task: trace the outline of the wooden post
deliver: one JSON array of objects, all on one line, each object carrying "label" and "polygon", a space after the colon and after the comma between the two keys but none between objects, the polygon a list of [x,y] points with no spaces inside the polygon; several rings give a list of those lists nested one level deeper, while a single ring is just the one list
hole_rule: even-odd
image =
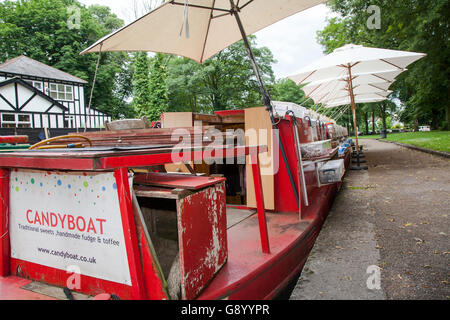
[{"label": "wooden post", "polygon": [[138,300],[146,299],[145,284],[144,284],[142,264],[138,245],[136,229],[132,204],[132,200],[128,177],[128,172],[127,168],[121,168],[116,170],[115,171],[115,175],[118,194],[124,234],[129,268],[132,284],[132,293],[133,299]]},{"label": "wooden post", "polygon": [[0,169],[0,277],[7,277],[10,273],[10,247],[9,224],[9,187],[10,173],[8,169]]},{"label": "wooden post", "polygon": [[254,151],[250,156],[254,183],[256,202],[257,206],[257,210],[260,232],[262,248],[263,253],[270,254],[270,249],[266,219],[263,192],[261,180],[258,151]]}]

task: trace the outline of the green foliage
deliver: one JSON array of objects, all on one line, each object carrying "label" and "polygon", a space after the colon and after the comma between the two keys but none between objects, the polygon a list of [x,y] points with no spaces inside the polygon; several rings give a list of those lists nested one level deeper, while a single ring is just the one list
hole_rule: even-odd
[{"label": "green foliage", "polygon": [[145,116],[149,117],[150,95],[150,60],[146,52],[136,52],[133,63],[134,64],[133,85],[133,100],[132,104],[134,109],[139,117]]},{"label": "green foliage", "polygon": [[[13,1],[7,0],[0,3],[0,58],[0,63],[20,55],[24,55],[74,75],[89,82],[85,91],[88,102],[98,56],[91,54],[80,56],[79,53],[84,49],[100,38],[123,25],[123,21],[113,14],[108,7],[96,5],[87,8],[75,0],[25,0]],[[129,56],[124,53],[103,53],[94,92],[92,106],[118,117],[130,114],[126,100],[130,94],[130,74],[126,67],[129,62]],[[68,23],[72,18],[74,12],[68,9],[73,6],[79,9],[80,14],[79,25],[74,28]]]},{"label": "green foliage", "polygon": [[311,107],[314,103],[310,99],[305,102],[306,98],[304,93],[300,86],[297,86],[295,82],[289,79],[285,78],[286,79],[280,79],[276,81],[272,87],[271,94],[272,98],[276,101],[280,101],[291,102],[307,107]]},{"label": "green foliage", "polygon": [[168,92],[166,83],[167,75],[167,61],[170,57],[164,54],[158,53],[152,60],[152,64],[150,73],[149,86],[150,96],[149,105],[149,109],[147,114],[150,121],[156,121],[160,119],[162,113],[168,111],[168,102],[169,104]]},{"label": "green foliage", "polygon": [[[449,87],[450,71],[449,29],[450,13],[449,0],[407,0],[397,1],[375,0],[332,0],[327,3],[334,12],[339,13],[341,17],[331,18],[326,28],[318,33],[318,40],[324,47],[327,54],[336,48],[349,43],[398,50],[421,52],[426,53],[427,57],[410,66],[408,71],[401,75],[391,89],[395,91],[394,95],[407,107],[400,114],[401,120],[408,124],[430,124],[435,128],[439,127],[443,119],[450,124]],[[370,30],[367,26],[367,21],[371,15],[366,9],[371,5],[377,5],[381,10],[381,29]]]},{"label": "green foliage", "polygon": [[[201,65],[186,58],[174,57],[170,60],[167,76],[167,84],[169,95],[169,111],[212,112],[219,110],[235,109],[261,105],[261,94],[250,61],[242,40],[219,53]],[[275,62],[271,51],[265,47],[256,47],[256,37],[249,37],[259,68],[265,83],[270,87],[275,81],[271,63]]]},{"label": "green foliage", "polygon": [[149,121],[159,121],[162,113],[168,111],[169,99],[167,85],[167,64],[171,56],[159,53],[152,58],[148,57],[147,53],[143,52],[139,52],[135,54],[134,63],[133,85],[134,89],[133,94],[133,106],[136,112],[139,117],[146,116]]}]

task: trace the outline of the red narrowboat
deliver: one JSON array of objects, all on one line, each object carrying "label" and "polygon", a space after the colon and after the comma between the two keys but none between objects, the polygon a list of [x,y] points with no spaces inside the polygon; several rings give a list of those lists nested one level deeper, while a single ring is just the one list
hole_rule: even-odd
[{"label": "red narrowboat", "polygon": [[[324,222],[350,162],[350,153],[346,130],[334,122],[298,105],[273,101],[278,130],[274,130],[266,108],[225,111],[209,115],[189,113],[165,113],[157,129],[124,129],[123,121],[116,127],[111,123],[108,131],[73,134],[44,141],[29,150],[0,154],[0,299],[141,299],[160,300],[273,299],[286,294],[298,278]],[[280,152],[278,136],[286,148],[286,159]]]}]

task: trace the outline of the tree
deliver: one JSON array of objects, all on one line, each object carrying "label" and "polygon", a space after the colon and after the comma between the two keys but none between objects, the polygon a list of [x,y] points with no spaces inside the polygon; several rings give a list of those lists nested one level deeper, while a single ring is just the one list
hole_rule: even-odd
[{"label": "tree", "polygon": [[280,79],[276,81],[272,87],[271,94],[272,98],[279,101],[292,102],[309,108],[314,104],[309,98],[306,102],[306,97],[303,91],[300,86],[297,86],[295,82],[289,79],[285,78],[284,79]]},{"label": "tree", "polygon": [[[318,40],[324,47],[327,53],[347,43],[352,43],[397,50],[413,51],[426,53],[427,57],[410,66],[408,71],[400,76],[391,89],[395,91],[395,95],[406,107],[404,117],[415,123],[431,123],[434,128],[440,127],[447,127],[450,122],[449,85],[450,74],[449,60],[450,62],[449,37],[450,6],[448,0],[437,0],[433,1],[419,0],[387,1],[383,0],[332,0],[327,3],[333,11],[339,13],[341,17],[330,19],[324,30],[318,32]],[[367,10],[370,5],[375,5],[379,7],[381,12],[381,24],[379,29],[369,29],[367,23],[371,15]]]},{"label": "tree", "polygon": [[161,114],[168,111],[168,93],[166,81],[167,77],[167,60],[171,57],[163,54],[159,53],[153,57],[150,71],[149,86],[149,104],[147,113],[150,121],[156,121],[160,120]]},{"label": "tree", "polygon": [[[90,92],[92,85],[98,56],[91,54],[80,56],[79,53],[98,39],[119,28],[123,25],[123,21],[113,14],[108,7],[95,5],[87,7],[74,0],[25,0],[13,1],[7,0],[0,3],[0,63],[20,55],[24,55],[74,75],[89,82],[86,88],[86,101],[89,101]],[[122,113],[115,107],[125,97],[129,96],[129,78],[124,71],[129,61],[128,55],[124,53],[103,53],[101,57],[98,75],[93,96],[92,106],[105,112],[109,112],[115,117]],[[116,78],[121,78],[123,87],[117,87]],[[120,108],[125,108],[127,103],[122,103]],[[74,14],[76,19],[72,21]]]},{"label": "tree", "polygon": [[149,108],[150,104],[150,60],[146,52],[136,52],[134,59],[133,89],[133,100],[132,104],[135,111],[138,116],[141,117],[145,116],[148,117],[150,116]]},{"label": "tree", "polygon": [[[235,109],[262,105],[259,87],[249,58],[242,40],[225,49],[201,65],[185,58],[175,57],[170,61],[167,81],[169,92],[169,107],[170,111],[191,110],[199,112],[213,112],[218,110]],[[257,47],[255,37],[250,35],[249,40],[253,48],[255,57],[265,83],[270,88],[275,79],[272,66],[275,61],[270,50],[265,47]]]}]

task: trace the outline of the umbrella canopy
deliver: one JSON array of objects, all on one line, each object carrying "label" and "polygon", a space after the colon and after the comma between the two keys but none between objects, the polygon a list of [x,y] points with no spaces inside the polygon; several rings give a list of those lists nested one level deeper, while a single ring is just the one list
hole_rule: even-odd
[{"label": "umbrella canopy", "polygon": [[252,34],[282,19],[327,1],[326,0],[193,0],[173,0],[167,2],[145,15],[141,18],[101,39],[81,53],[105,51],[147,51],[174,54],[186,57],[201,63],[237,41],[242,40],[241,30],[235,20],[234,13],[238,12],[244,29],[247,35]]},{"label": "umbrella canopy", "polygon": [[425,54],[420,53],[364,47],[359,45],[350,44],[335,50],[330,54],[300,70],[298,74],[288,77],[298,84],[306,84],[304,91],[317,103],[322,103],[329,107],[334,107],[351,104],[353,113],[357,153],[359,153],[359,147],[357,131],[356,108],[356,103],[380,102],[387,99],[390,93],[388,89],[397,76],[406,70],[407,66],[425,56]]},{"label": "umbrella canopy", "polygon": [[[306,84],[302,88],[307,98],[311,98],[316,104],[323,103],[330,100],[344,96],[348,96],[348,71],[346,71],[347,75],[336,79],[322,81],[318,81]],[[387,72],[375,74],[363,74],[353,77],[353,84],[354,94],[356,95],[382,92],[387,91],[395,79],[402,71],[394,71],[392,72]]]},{"label": "umbrella canopy", "polygon": [[344,75],[348,76],[348,66],[350,66],[353,77],[362,74],[375,74],[392,71],[405,71],[406,67],[412,63],[424,57],[426,54],[411,52],[365,47],[358,45],[350,44],[335,50],[330,54],[322,58],[298,71],[296,75],[289,77],[298,84],[339,78]]}]

